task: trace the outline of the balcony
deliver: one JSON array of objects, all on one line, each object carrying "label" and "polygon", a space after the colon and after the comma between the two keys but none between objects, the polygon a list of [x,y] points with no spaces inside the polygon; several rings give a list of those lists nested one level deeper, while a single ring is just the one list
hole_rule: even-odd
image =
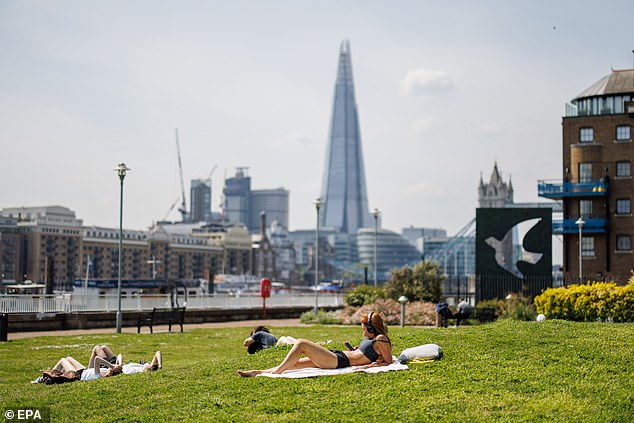
[{"label": "balcony", "polygon": [[596,181],[582,182],[551,182],[542,180],[538,182],[538,196],[553,199],[560,199],[566,197],[579,197],[602,196],[606,196],[608,193],[608,183],[600,180]]},{"label": "balcony", "polygon": [[[553,234],[557,235],[579,233],[579,226],[576,224],[577,218],[568,218],[563,220],[553,220],[552,227],[553,225]],[[603,233],[607,232],[609,222],[608,219],[602,218],[584,218],[585,223],[582,228],[582,234],[599,233]]]}]

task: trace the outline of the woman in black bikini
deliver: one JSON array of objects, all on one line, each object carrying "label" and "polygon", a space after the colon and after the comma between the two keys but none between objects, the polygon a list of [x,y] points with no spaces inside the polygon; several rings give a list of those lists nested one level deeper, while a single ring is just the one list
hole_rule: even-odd
[{"label": "woman in black bikini", "polygon": [[244,377],[256,376],[262,373],[270,373],[279,374],[287,370],[294,370],[313,367],[332,369],[353,366],[360,366],[371,367],[388,365],[392,363],[391,343],[387,335],[387,331],[379,314],[371,312],[367,315],[363,315],[361,321],[364,338],[359,346],[351,350],[346,351],[334,350],[329,350],[318,344],[304,339],[298,339],[283,361],[277,366],[264,370],[238,370],[239,374]]}]

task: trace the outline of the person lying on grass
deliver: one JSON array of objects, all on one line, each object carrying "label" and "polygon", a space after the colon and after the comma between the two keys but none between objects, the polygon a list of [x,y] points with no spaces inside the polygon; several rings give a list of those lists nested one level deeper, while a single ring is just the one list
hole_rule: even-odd
[{"label": "person lying on grass", "polygon": [[[151,362],[131,363],[121,365],[123,374],[129,374],[138,373],[146,371],[155,371],[162,368],[162,355],[160,351],[157,351],[154,356]],[[91,355],[91,360],[96,357],[99,357],[111,363],[116,363],[123,364],[123,359],[122,354],[115,355],[109,347],[105,345],[98,345],[93,348]]]},{"label": "person lying on grass", "polygon": [[91,357],[88,368],[84,366],[71,356],[67,356],[59,360],[57,364],[51,369],[44,371],[42,375],[31,383],[45,383],[49,384],[70,382],[80,380],[85,381],[98,379],[104,377],[111,377],[122,373],[122,365],[119,363],[114,364],[100,357]]},{"label": "person lying on grass", "polygon": [[387,335],[387,330],[380,315],[371,311],[368,315],[362,315],[361,324],[364,338],[359,346],[347,351],[335,350],[329,350],[316,343],[303,339],[297,340],[283,361],[277,366],[263,370],[238,370],[239,376],[250,377],[265,373],[280,374],[287,370],[295,370],[314,367],[325,369],[343,368],[353,366],[371,367],[388,365],[392,363],[391,343]]},{"label": "person lying on grass", "polygon": [[291,345],[295,343],[296,339],[290,336],[283,336],[278,339],[273,335],[270,332],[267,327],[259,325],[255,327],[251,332],[250,336],[244,340],[243,345],[246,347],[249,354],[253,354],[263,349],[278,345]]}]

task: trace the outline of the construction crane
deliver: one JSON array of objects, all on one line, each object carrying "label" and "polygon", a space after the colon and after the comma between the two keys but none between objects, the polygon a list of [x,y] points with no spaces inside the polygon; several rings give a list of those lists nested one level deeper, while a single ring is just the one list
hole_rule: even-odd
[{"label": "construction crane", "polygon": [[169,216],[169,215],[172,211],[178,202],[179,202],[180,198],[177,198],[174,202],[170,207],[164,218],[163,217],[162,221],[166,221]]},{"label": "construction crane", "polygon": [[211,178],[213,174],[217,167],[217,164],[215,164],[208,176],[204,181],[210,184],[211,182]]},{"label": "construction crane", "polygon": [[176,127],[175,132],[178,157],[178,161],[180,177],[181,192],[182,196],[182,200],[181,207],[178,209],[182,216],[182,222],[187,222],[187,211],[185,193],[182,165],[180,149],[178,133],[178,129]]}]

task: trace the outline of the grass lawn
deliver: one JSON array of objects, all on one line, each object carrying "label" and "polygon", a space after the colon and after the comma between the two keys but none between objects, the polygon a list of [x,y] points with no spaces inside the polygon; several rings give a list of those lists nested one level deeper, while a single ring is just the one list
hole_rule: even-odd
[{"label": "grass lawn", "polygon": [[[405,348],[435,342],[443,347],[444,359],[435,362],[410,365],[410,370],[369,375],[363,373],[306,379],[239,378],[236,369],[267,368],[280,362],[289,347],[277,347],[249,356],[241,344],[251,328],[189,329],[186,333],[120,334],[34,338],[0,343],[0,409],[49,407],[52,422],[71,421],[313,421],[369,422],[374,421],[455,421],[483,422],[498,421],[634,421],[634,324],[580,323],[559,321],[533,322],[502,321],[491,324],[443,329],[389,328],[395,354]],[[28,383],[63,356],[70,355],[86,363],[93,345],[106,343],[127,360],[151,359],[155,350],[162,350],[164,369],[158,372],[119,376],[101,380],[48,386]],[[344,340],[358,345],[361,333],[360,327],[325,326],[271,327],[273,334],[308,338],[315,341],[334,340],[328,347],[343,349]]]}]

